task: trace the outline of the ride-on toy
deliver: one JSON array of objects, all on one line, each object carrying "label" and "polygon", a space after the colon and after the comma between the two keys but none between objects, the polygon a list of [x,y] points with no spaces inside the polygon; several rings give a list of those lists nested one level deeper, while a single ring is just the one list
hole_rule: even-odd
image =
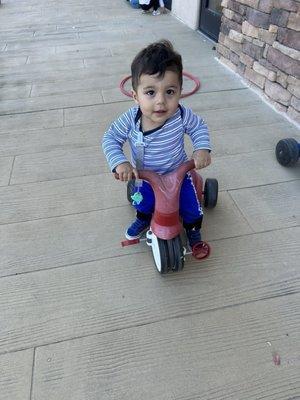
[{"label": "ride-on toy", "polygon": [[[192,175],[198,197],[201,203],[208,208],[216,207],[218,195],[218,180],[210,178],[206,179],[204,186],[202,178],[194,169],[195,167],[194,160],[184,162],[176,171],[163,175],[159,175],[153,171],[143,170],[139,170],[139,178],[146,181],[151,184],[155,195],[155,209],[150,224],[150,228],[146,233],[146,242],[152,249],[155,264],[159,273],[164,274],[170,271],[179,271],[184,268],[185,255],[188,253],[183,245],[182,238],[183,229],[179,213],[179,201],[180,191],[183,179],[189,170]],[[193,248],[193,256],[199,260],[202,260],[208,257],[210,253],[210,247],[206,242],[202,242],[199,248]],[[127,185],[127,197],[129,202],[132,203],[132,196],[135,190],[135,181],[129,181]],[[126,246],[139,243],[142,239],[124,240],[121,246]]]},{"label": "ride-on toy", "polygon": [[295,140],[296,139],[290,138],[286,138],[288,139],[283,139],[281,140],[277,143],[275,152],[277,160],[280,164],[287,167],[292,166],[296,164],[299,158],[300,154],[300,143]]}]

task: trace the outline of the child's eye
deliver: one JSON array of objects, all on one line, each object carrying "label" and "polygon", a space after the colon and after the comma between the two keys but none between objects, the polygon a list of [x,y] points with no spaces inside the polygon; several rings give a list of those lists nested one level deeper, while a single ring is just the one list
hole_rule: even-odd
[{"label": "child's eye", "polygon": [[150,90],[146,92],[146,95],[151,96],[153,96],[155,92],[153,91],[155,90]]},{"label": "child's eye", "polygon": [[167,92],[168,95],[172,95],[175,94],[175,90],[171,89],[168,89]]}]

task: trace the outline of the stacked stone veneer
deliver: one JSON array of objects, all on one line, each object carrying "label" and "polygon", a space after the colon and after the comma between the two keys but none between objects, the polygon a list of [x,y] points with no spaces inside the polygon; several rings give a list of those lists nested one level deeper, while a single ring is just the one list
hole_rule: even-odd
[{"label": "stacked stone veneer", "polygon": [[300,2],[292,0],[222,0],[223,11],[221,29],[217,49],[220,60],[249,81],[266,95],[269,101],[279,110],[287,113],[290,118],[300,123]]}]

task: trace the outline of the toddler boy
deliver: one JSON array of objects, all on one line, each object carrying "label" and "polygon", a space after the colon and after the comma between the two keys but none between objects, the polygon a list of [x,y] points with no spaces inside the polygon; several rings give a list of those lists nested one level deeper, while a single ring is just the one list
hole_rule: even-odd
[{"label": "toddler boy", "polygon": [[[165,174],[174,170],[188,159],[184,149],[184,134],[189,135],[193,144],[194,150],[192,157],[194,160],[196,169],[204,168],[211,163],[209,136],[207,126],[201,118],[193,113],[191,109],[179,104],[182,87],[182,60],[169,41],[163,40],[149,45],[138,53],[131,64],[132,82],[132,94],[137,106],[131,108],[116,120],[104,135],[102,145],[104,153],[111,169],[121,181],[128,181],[134,178],[138,179],[138,169],[145,169],[152,170],[160,174]],[[194,254],[201,249],[202,242],[200,231],[203,217],[203,213],[191,175],[187,173],[183,181],[180,194],[180,212],[190,245]],[[142,201],[135,205],[137,212],[135,221],[129,226],[125,234],[128,240],[139,238],[149,226],[155,203],[153,189],[144,180],[139,190],[142,195]],[[126,158],[122,149],[126,141],[130,143],[131,153],[131,164]]]}]

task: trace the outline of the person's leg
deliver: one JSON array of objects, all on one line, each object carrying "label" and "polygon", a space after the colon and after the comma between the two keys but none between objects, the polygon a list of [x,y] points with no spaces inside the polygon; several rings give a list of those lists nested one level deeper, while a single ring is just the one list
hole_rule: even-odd
[{"label": "person's leg", "polygon": [[208,244],[201,239],[201,235],[200,231],[202,223],[203,218],[203,214],[201,205],[198,198],[195,185],[192,179],[192,175],[188,173],[184,179],[180,195],[180,212],[182,216],[183,220],[183,224],[186,230],[188,241],[192,251],[193,256],[198,260],[202,260],[208,257],[210,253],[210,248]]},{"label": "person's leg", "polygon": [[155,15],[159,15],[160,14],[159,7],[160,3],[159,5],[159,0],[152,0],[153,9],[153,13],[151,14]]},{"label": "person's leg", "polygon": [[147,12],[152,8],[151,1],[149,5],[140,5],[141,9],[146,12]]},{"label": "person's leg", "polygon": [[[137,212],[136,214],[136,218],[128,228],[125,234],[126,238],[130,240],[131,239],[139,238],[142,233],[150,224],[151,218],[154,211],[155,199],[154,193],[151,185],[144,181],[143,180],[143,185],[138,189],[142,196],[142,201],[138,204],[133,204]],[[137,193],[138,188],[134,189]]]},{"label": "person's leg", "polygon": [[159,0],[153,0],[149,3],[152,4],[153,10],[156,11],[157,11],[160,5],[159,2]]},{"label": "person's leg", "polygon": [[185,177],[182,184],[180,195],[180,214],[183,220],[183,225],[186,231],[189,243],[192,249],[196,243],[201,242],[201,235],[200,231],[202,223],[203,217],[203,213],[201,205],[197,195],[196,188],[193,181],[191,174],[188,173]]}]

